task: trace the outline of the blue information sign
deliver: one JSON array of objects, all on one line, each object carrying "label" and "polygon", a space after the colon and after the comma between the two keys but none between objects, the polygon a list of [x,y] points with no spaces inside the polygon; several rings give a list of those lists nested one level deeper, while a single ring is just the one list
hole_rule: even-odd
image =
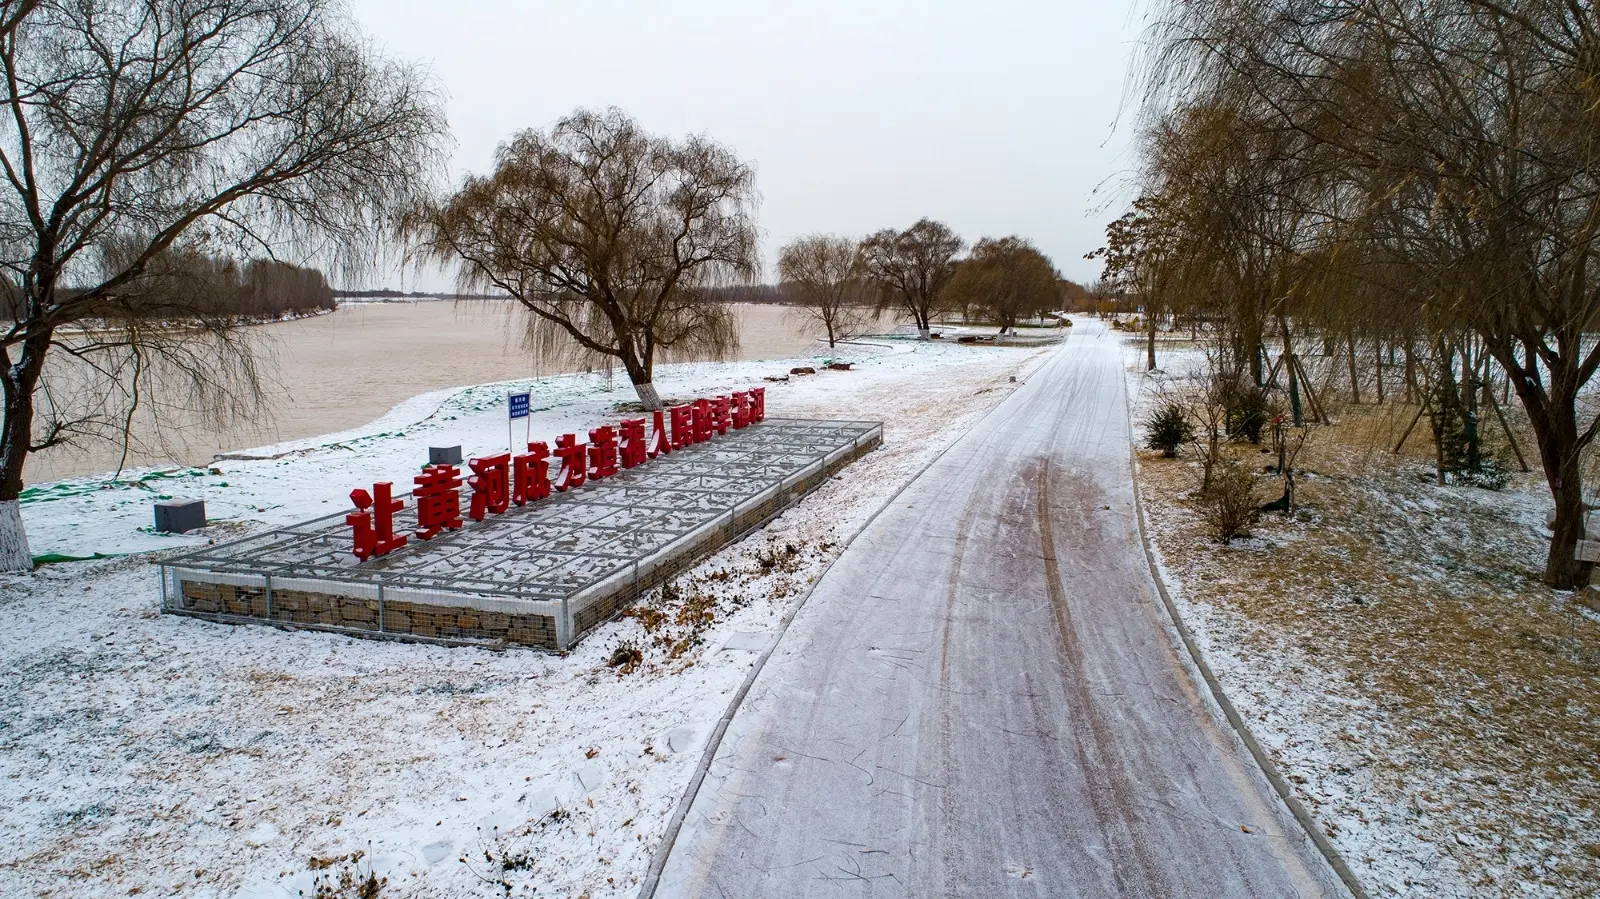
[{"label": "blue information sign", "polygon": [[509,414],[510,419],[527,418],[530,413],[530,394],[526,392],[508,394]]}]

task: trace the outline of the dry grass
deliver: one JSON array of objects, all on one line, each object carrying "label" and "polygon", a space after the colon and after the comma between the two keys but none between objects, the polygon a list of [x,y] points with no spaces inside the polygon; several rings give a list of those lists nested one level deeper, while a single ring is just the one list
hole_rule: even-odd
[{"label": "dry grass", "polygon": [[[1546,534],[1540,526],[1549,501],[1539,474],[1520,475],[1501,493],[1431,484],[1431,438],[1424,418],[1400,457],[1389,452],[1415,409],[1351,406],[1335,410],[1335,425],[1321,429],[1302,455],[1296,515],[1267,514],[1254,529],[1256,539],[1230,549],[1210,538],[1192,495],[1200,480],[1198,464],[1142,452],[1140,480],[1161,552],[1197,610],[1248,624],[1228,631],[1242,643],[1228,650],[1244,664],[1294,651],[1334,682],[1340,695],[1325,705],[1340,730],[1371,763],[1372,801],[1397,804],[1390,813],[1446,856],[1476,895],[1523,895],[1519,881],[1546,895],[1590,895],[1600,879],[1600,727],[1600,623],[1568,595],[1540,585]],[[1273,460],[1252,447],[1234,447],[1233,455],[1262,466]],[[1317,775],[1290,757],[1285,764],[1298,782]],[[1264,689],[1292,692],[1296,685],[1282,682]]]}]

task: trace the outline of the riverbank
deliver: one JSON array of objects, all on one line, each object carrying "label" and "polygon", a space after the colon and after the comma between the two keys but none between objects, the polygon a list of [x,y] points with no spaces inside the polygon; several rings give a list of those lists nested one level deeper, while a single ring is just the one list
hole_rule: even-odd
[{"label": "riverbank", "polygon": [[[134,416],[131,449],[124,461],[121,446],[105,443],[52,449],[29,456],[24,482],[38,484],[127,468],[209,466],[217,455],[359,427],[418,394],[491,382],[532,379],[593,368],[564,357],[542,357],[523,346],[524,313],[509,300],[347,302],[331,313],[251,326],[246,337],[261,358],[269,391],[263,417],[214,429],[167,402],[159,418],[151,407]],[[807,352],[817,342],[814,332],[790,310],[757,304],[733,305],[741,340],[733,360],[779,359]],[[627,377],[618,371],[611,377],[614,388],[627,391]]]}]

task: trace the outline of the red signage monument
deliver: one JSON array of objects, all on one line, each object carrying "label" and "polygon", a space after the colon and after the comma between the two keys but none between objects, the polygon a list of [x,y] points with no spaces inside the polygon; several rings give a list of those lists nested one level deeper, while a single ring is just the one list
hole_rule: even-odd
[{"label": "red signage monument", "polygon": [[[543,442],[528,442],[527,452],[514,455],[510,452],[468,459],[470,474],[464,481],[470,492],[466,516],[476,522],[550,496],[552,488],[559,492],[580,487],[589,480],[602,480],[659,456],[765,420],[764,389],[759,387],[654,411],[648,438],[645,418],[624,419],[616,429],[607,424],[589,431],[589,443],[581,443],[573,433],[558,436],[553,451]],[[352,530],[352,553],[361,561],[386,554],[406,544],[409,536],[394,534],[393,515],[405,506],[402,500],[392,498],[393,482],[378,482],[371,492],[359,488],[349,494],[356,510],[345,517]],[[443,531],[462,529],[461,472],[454,464],[429,465],[414,479],[417,527],[411,536],[428,541]],[[549,476],[550,458],[560,465],[553,484]]]}]

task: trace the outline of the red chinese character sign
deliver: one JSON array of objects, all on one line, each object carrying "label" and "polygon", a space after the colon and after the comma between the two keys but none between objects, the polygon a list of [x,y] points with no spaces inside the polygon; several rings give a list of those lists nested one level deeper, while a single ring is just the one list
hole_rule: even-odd
[{"label": "red chinese character sign", "polygon": [[394,534],[393,514],[404,507],[403,501],[392,499],[392,482],[374,483],[372,495],[363,489],[352,490],[350,497],[358,511],[347,515],[345,521],[353,527],[353,553],[361,561],[383,555],[406,544],[407,536]]},{"label": "red chinese character sign", "polygon": [[487,514],[501,514],[508,508],[511,496],[510,474],[511,454],[506,453],[493,456],[470,459],[468,464],[474,474],[467,479],[472,492],[468,517],[475,521],[482,521]]},{"label": "red chinese character sign", "polygon": [[555,489],[562,492],[583,485],[587,477],[588,462],[587,445],[576,442],[576,434],[565,434],[557,438],[554,454],[560,461],[561,466],[557,481],[554,485]]},{"label": "red chinese character sign", "polygon": [[513,487],[511,499],[518,507],[530,502],[547,498],[552,491],[548,476],[548,459],[550,455],[547,445],[543,442],[530,442],[528,446],[528,452],[513,457]]},{"label": "red chinese character sign", "polygon": [[[470,491],[466,516],[476,522],[549,497],[553,491],[562,492],[617,475],[619,470],[639,468],[649,460],[759,423],[765,419],[765,388],[751,388],[654,411],[650,419],[623,419],[618,427],[606,425],[588,431],[589,443],[579,443],[577,433],[558,436],[553,450],[544,442],[528,442],[526,454],[502,453],[468,459],[465,485]],[[409,537],[394,532],[394,514],[404,508],[404,501],[393,498],[391,482],[378,482],[371,490],[355,489],[349,495],[356,510],[345,517],[352,530],[352,552],[362,563],[406,545]],[[464,528],[461,491],[464,484],[460,470],[454,465],[429,465],[415,478],[416,538],[429,541],[443,532]],[[560,466],[553,482],[550,471],[552,458]]]},{"label": "red chinese character sign", "polygon": [[589,459],[590,468],[589,475],[590,479],[597,480],[612,476],[618,472],[618,447],[616,431],[608,425],[589,431],[590,442]]},{"label": "red chinese character sign", "polygon": [[429,540],[445,529],[454,530],[463,526],[460,510],[460,487],[462,483],[458,469],[452,465],[428,465],[422,474],[414,478],[418,526],[414,534],[420,539]]},{"label": "red chinese character sign", "polygon": [[644,419],[626,419],[621,422],[620,429],[622,441],[620,463],[623,468],[633,468],[644,463],[649,458],[654,455],[647,450]]}]

